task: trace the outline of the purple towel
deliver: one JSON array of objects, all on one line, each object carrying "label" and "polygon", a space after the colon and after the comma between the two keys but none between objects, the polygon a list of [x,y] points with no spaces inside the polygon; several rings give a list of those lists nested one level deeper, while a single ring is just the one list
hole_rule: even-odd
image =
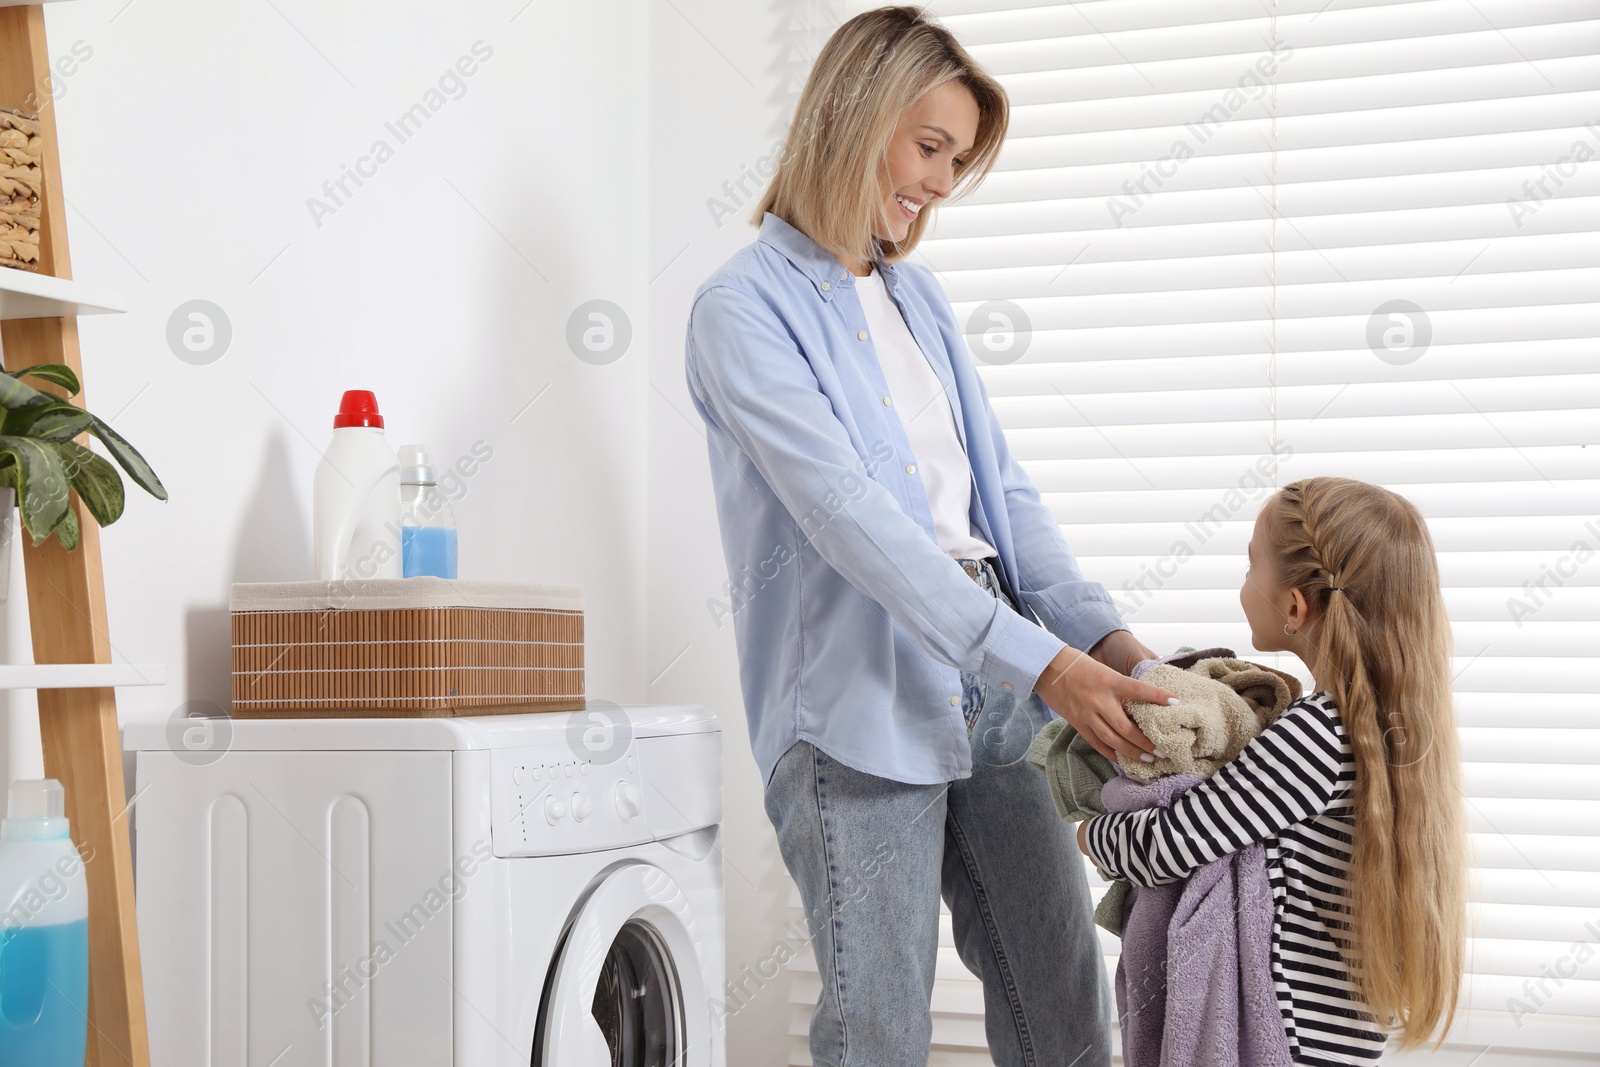
[{"label": "purple towel", "polygon": [[[1115,981],[1125,1067],[1290,1067],[1292,1062],[1270,970],[1273,904],[1262,845],[1256,844],[1196,869],[1187,879],[1162,886],[1132,888],[1124,916],[1122,946]],[[1166,807],[1203,779],[1194,775],[1171,775],[1146,786],[1119,775],[1104,785],[1101,797],[1109,813]]]}]

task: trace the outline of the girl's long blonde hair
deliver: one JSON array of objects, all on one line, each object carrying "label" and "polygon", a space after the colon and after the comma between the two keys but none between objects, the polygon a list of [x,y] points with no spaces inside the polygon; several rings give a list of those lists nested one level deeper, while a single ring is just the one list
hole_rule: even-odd
[{"label": "girl's long blonde hair", "polygon": [[1381,1025],[1398,1031],[1400,1048],[1417,1046],[1439,1029],[1441,1041],[1456,1010],[1465,952],[1467,858],[1459,750],[1452,700],[1453,639],[1444,606],[1432,537],[1419,510],[1410,501],[1382,487],[1340,477],[1314,477],[1289,484],[1268,500],[1265,530],[1282,589],[1299,589],[1318,612],[1308,634],[1314,653],[1313,673],[1335,702],[1354,751],[1356,769],[1348,942],[1340,944],[1360,993]]},{"label": "girl's long blonde hair", "polygon": [[[846,21],[831,36],[814,62],[798,102],[776,171],[751,219],[758,227],[769,210],[838,257],[873,262],[873,227],[882,213],[887,187],[887,150],[901,112],[928,91],[957,79],[973,93],[980,115],[974,146],[957,173],[950,200],[977,188],[999,154],[1010,118],[1006,91],[967,54],[951,33],[912,6],[869,10]],[[934,212],[924,209],[912,223],[903,242],[879,239],[883,259],[891,263],[908,255],[919,242]]]}]

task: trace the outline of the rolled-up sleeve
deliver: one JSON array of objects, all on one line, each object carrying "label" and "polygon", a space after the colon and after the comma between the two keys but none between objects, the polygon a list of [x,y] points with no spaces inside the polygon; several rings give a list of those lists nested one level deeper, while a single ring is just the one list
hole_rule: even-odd
[{"label": "rolled-up sleeve", "polygon": [[877,481],[873,480],[799,346],[776,312],[757,298],[733,287],[717,286],[702,292],[691,312],[686,364],[688,384],[704,407],[742,451],[802,530],[809,529],[804,517],[822,511],[830,517],[810,531],[809,543],[830,566],[883,608],[920,649],[942,663],[1027,692],[1064,645],[1062,639],[1022,616],[977,586]]}]

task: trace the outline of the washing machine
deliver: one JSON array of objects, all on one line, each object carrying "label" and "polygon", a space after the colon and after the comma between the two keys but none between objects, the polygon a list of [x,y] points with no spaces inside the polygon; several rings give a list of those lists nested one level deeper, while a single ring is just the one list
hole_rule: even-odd
[{"label": "washing machine", "polygon": [[134,817],[136,902],[152,1063],[216,1067],[530,1067],[725,1067],[719,996],[724,982],[724,895],[721,846],[721,731],[715,715],[694,706],[619,705],[592,701],[582,711],[451,718],[194,719],[126,724],[123,746],[136,753]]}]

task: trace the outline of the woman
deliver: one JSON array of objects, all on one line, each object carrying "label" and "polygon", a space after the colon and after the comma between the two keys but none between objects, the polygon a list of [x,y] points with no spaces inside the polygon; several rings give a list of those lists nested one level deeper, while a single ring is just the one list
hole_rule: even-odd
[{"label": "woman", "polygon": [[686,379],[707,428],[752,747],[765,784],[765,806],[809,917],[823,987],[809,1033],[816,1065],[923,1065],[928,1055],[940,894],[950,906],[960,958],[983,981],[990,1052],[998,1065],[1109,1065],[1109,1005],[1081,859],[1039,776],[1021,757],[1054,708],[1106,754],[1151,757],[1152,745],[1122,712],[1122,699],[1168,702],[1171,694],[1125,676],[1150,651],[1125,629],[1102,585],[1086,580],[1031,481],[1011,457],[948,301],[929,270],[906,262],[936,204],[982,180],[1004,140],[1007,96],[946,31],[907,6],[867,12],[843,24],[824,47],[806,83],[779,167],[755,217],[761,232],[696,291],[686,341]]}]

